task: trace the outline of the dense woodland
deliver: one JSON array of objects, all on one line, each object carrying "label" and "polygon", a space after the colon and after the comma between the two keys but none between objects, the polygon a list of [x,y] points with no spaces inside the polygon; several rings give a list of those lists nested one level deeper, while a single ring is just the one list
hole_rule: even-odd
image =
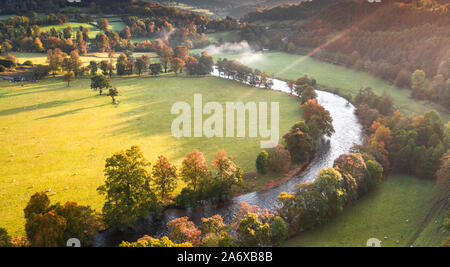
[{"label": "dense woodland", "polygon": [[[322,60],[368,72],[383,79],[387,80],[398,86],[412,90],[412,96],[419,99],[428,99],[441,104],[446,107],[450,107],[450,65],[449,60],[450,50],[450,21],[449,4],[440,4],[434,1],[411,1],[407,3],[400,2],[372,3],[365,1],[359,3],[347,1],[327,6],[327,1],[315,1],[295,6],[279,7],[256,13],[249,14],[247,19],[251,21],[260,20],[278,20],[293,19],[296,13],[307,12],[312,5],[315,10],[321,10],[315,17],[308,16],[299,18],[304,21],[301,25],[282,29],[269,29],[254,25],[248,25],[242,32],[241,37],[267,48],[280,49],[293,53],[308,53]],[[425,76],[416,83],[411,81],[411,76],[416,71],[423,71]]]}]

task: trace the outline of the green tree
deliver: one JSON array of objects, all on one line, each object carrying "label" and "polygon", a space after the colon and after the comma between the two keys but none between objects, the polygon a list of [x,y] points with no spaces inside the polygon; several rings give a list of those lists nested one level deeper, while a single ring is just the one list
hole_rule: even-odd
[{"label": "green tree", "polygon": [[11,247],[12,245],[11,241],[11,237],[10,237],[5,229],[1,228],[0,229],[0,247]]},{"label": "green tree", "polygon": [[101,74],[99,75],[95,75],[95,76],[91,78],[91,89],[95,90],[99,90],[99,94],[102,95],[103,89],[111,87],[109,78]]},{"label": "green tree", "polygon": [[176,187],[177,183],[177,170],[175,166],[170,163],[166,157],[160,155],[152,170],[153,182],[155,185],[155,191],[159,194],[161,201],[165,201],[168,196],[173,192]]},{"label": "green tree", "polygon": [[46,193],[41,191],[42,192],[37,192],[33,195],[31,197],[27,205],[24,210],[24,215],[26,219],[30,218],[32,214],[41,214],[47,212],[49,208],[50,202],[50,201]]},{"label": "green tree", "polygon": [[258,172],[262,174],[266,174],[268,170],[268,168],[269,160],[267,151],[263,150],[258,154],[258,155],[256,159],[256,167]]},{"label": "green tree", "polygon": [[286,133],[283,137],[286,142],[286,147],[289,151],[293,162],[305,162],[309,160],[315,151],[315,146],[316,146],[314,141],[309,134],[309,128],[305,122],[301,121],[296,123],[287,134]]},{"label": "green tree", "polygon": [[279,245],[287,239],[289,233],[288,228],[285,222],[282,217],[276,216],[275,216],[271,224],[270,225],[270,232],[272,243],[275,245]]},{"label": "green tree", "polygon": [[138,147],[132,146],[130,149],[116,153],[111,157],[106,159],[105,172],[106,179],[105,184],[101,186],[97,189],[99,193],[106,196],[106,200],[103,207],[103,215],[106,225],[116,229],[122,230],[132,225],[136,218],[145,216],[150,212],[158,213],[160,209],[156,196],[150,186],[151,179],[148,173],[147,168],[150,164],[144,157]]},{"label": "green tree", "polygon": [[150,64],[150,70],[152,75],[157,76],[158,76],[158,74],[162,72],[162,65],[159,63],[153,63],[155,64]]},{"label": "green tree", "polygon": [[382,181],[381,180],[383,175],[383,168],[381,164],[376,161],[372,160],[368,160],[366,163],[367,169],[369,173],[374,184],[377,184]]}]

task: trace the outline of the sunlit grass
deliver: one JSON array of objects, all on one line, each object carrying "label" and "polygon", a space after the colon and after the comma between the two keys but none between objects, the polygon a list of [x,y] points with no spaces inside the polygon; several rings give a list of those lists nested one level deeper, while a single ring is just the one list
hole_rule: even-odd
[{"label": "sunlit grass", "polygon": [[[174,138],[171,133],[171,124],[176,115],[171,115],[171,107],[177,101],[185,101],[192,104],[194,92],[203,94],[203,101],[216,101],[220,103],[227,101],[267,101],[280,102],[280,134],[286,132],[293,123],[302,118],[297,100],[285,94],[249,87],[228,80],[211,77],[199,78],[175,77],[171,74],[158,78],[149,78],[147,73],[144,77],[113,78],[112,85],[119,89],[119,105],[112,105],[109,96],[100,96],[90,89],[89,78],[77,79],[69,86],[59,78],[50,78],[37,83],[14,84],[0,80],[0,87],[3,93],[0,97],[0,186],[0,227],[4,227],[14,236],[24,233],[23,209],[32,194],[37,191],[50,189],[51,200],[63,202],[69,200],[92,206],[100,211],[104,200],[97,194],[96,188],[104,182],[103,170],[105,159],[116,152],[134,145],[140,146],[145,156],[152,162],[161,154],[166,155],[171,161],[179,166],[186,153],[198,149],[204,152],[209,162],[213,160],[216,152],[224,148],[244,170],[254,170],[255,158],[260,149],[260,138]],[[184,184],[180,182],[177,193]]]}]

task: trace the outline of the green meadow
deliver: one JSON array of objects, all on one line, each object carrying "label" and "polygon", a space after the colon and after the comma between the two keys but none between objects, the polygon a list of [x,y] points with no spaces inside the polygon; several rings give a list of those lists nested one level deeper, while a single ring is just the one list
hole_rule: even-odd
[{"label": "green meadow", "polygon": [[445,235],[442,226],[445,212],[434,213],[431,218],[427,218],[433,202],[434,182],[404,175],[391,175],[374,190],[359,200],[352,206],[346,207],[343,212],[324,225],[313,230],[302,233],[286,242],[283,246],[299,246],[303,247],[314,246],[326,247],[333,246],[365,246],[368,238],[376,238],[382,241],[381,245],[389,247],[420,246],[439,246]]},{"label": "green meadow", "polygon": [[[75,201],[101,210],[103,199],[97,194],[96,188],[104,182],[103,170],[106,158],[119,151],[134,145],[140,146],[145,156],[150,162],[154,162],[158,155],[166,155],[170,161],[179,166],[186,154],[194,149],[202,150],[210,163],[213,159],[216,152],[224,148],[245,171],[254,171],[256,154],[260,151],[260,138],[176,138],[171,135],[171,124],[176,115],[171,114],[171,106],[178,101],[185,101],[192,105],[195,92],[203,95],[203,102],[216,101],[223,104],[227,101],[258,102],[263,101],[280,102],[280,134],[287,132],[291,125],[302,118],[297,100],[287,94],[250,87],[229,80],[212,77],[194,78],[184,76],[174,77],[172,73],[155,79],[146,75],[142,77],[113,78],[112,85],[119,89],[118,105],[112,104],[110,96],[100,96],[90,89],[90,79],[80,78],[74,81],[70,87],[59,77],[46,79],[37,83],[11,83],[0,80],[0,162],[1,166],[0,171],[0,227],[5,227],[12,236],[24,235],[23,210],[31,195],[38,191],[48,191],[52,202]],[[180,181],[176,193],[185,185]]]},{"label": "green meadow", "polygon": [[[67,23],[59,25],[52,25],[41,27],[42,32],[47,32],[51,30],[51,28],[55,28],[57,30],[61,31],[65,28],[69,27],[69,26],[73,28],[74,35],[80,28],[80,27],[89,28],[90,30],[89,34],[89,38],[95,38],[97,34],[98,34],[102,31],[101,30],[94,26],[88,23],[70,22]],[[109,29],[116,32],[116,31],[120,31],[127,25],[120,20],[119,22],[117,19],[113,19],[107,18],[109,21]],[[93,23],[96,24],[96,22]]]}]

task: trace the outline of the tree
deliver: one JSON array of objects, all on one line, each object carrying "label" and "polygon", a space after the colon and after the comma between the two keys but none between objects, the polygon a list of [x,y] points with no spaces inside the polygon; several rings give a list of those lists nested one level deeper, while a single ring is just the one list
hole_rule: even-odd
[{"label": "tree", "polygon": [[[98,68],[98,63],[95,61],[90,61],[89,66],[90,71],[92,76],[95,76],[97,74]],[[106,75],[105,73],[104,75]]]},{"label": "tree", "polygon": [[30,199],[24,211],[26,221],[25,228],[27,236],[33,246],[65,246],[68,239],[75,237],[79,239],[83,245],[89,245],[93,237],[102,227],[101,216],[88,206],[79,206],[77,203],[68,201],[63,206],[58,203],[50,206],[50,202],[45,192],[36,192]]},{"label": "tree", "polygon": [[285,222],[282,217],[276,216],[275,216],[270,226],[270,232],[272,243],[275,245],[279,245],[287,239],[289,233],[288,228]]},{"label": "tree", "polygon": [[222,229],[223,230],[226,225],[223,222],[223,218],[219,215],[218,214],[208,218],[201,218],[201,224],[199,229],[201,230],[202,234],[206,235],[207,234],[215,234],[220,233]]},{"label": "tree", "polygon": [[68,87],[70,86],[70,82],[74,80],[75,79],[75,75],[73,71],[71,71],[67,72],[63,77],[63,80],[67,82],[68,83]]},{"label": "tree", "polygon": [[174,241],[180,243],[188,242],[195,246],[199,245],[201,241],[201,233],[192,221],[189,221],[188,217],[183,217],[177,218],[168,222],[167,225],[170,231],[169,238]]},{"label": "tree", "polygon": [[97,26],[100,30],[107,31],[109,27],[109,23],[107,19],[103,18],[100,18],[97,22]]},{"label": "tree", "polygon": [[164,44],[160,51],[160,58],[161,62],[164,67],[165,72],[167,73],[168,66],[169,64],[172,60],[173,54],[173,50],[169,46],[165,45]]},{"label": "tree", "polygon": [[267,151],[263,150],[258,154],[258,155],[256,159],[256,167],[258,172],[262,174],[266,174],[268,169],[269,159]]},{"label": "tree", "polygon": [[203,179],[209,175],[209,172],[206,160],[202,152],[198,151],[197,149],[192,152],[188,153],[182,163],[181,176],[186,183],[191,188],[195,191],[197,191],[200,180]]},{"label": "tree", "polygon": [[49,66],[50,69],[53,73],[54,78],[56,76],[56,72],[59,71],[62,66],[62,64],[64,60],[67,56],[67,54],[63,53],[59,48],[55,48],[54,50],[49,49],[47,53],[47,62],[49,65]]},{"label": "tree", "polygon": [[177,58],[179,58],[185,62],[187,62],[189,55],[189,51],[187,47],[185,46],[176,46],[174,50],[174,56]]},{"label": "tree", "polygon": [[7,232],[4,228],[0,228],[0,247],[11,247],[12,245],[11,241],[11,237],[9,236]]},{"label": "tree", "polygon": [[120,37],[124,39],[129,39],[131,38],[131,34],[129,26],[125,26],[123,30],[120,33]]},{"label": "tree", "polygon": [[171,67],[174,72],[175,72],[175,73],[177,77],[178,72],[179,70],[180,72],[185,65],[185,63],[182,59],[178,58],[173,58],[171,61]]},{"label": "tree", "polygon": [[99,230],[103,229],[102,219],[100,214],[96,212],[89,206],[83,206],[79,205],[75,202],[68,201],[63,205],[59,205],[59,203],[56,204],[56,208],[54,210],[57,215],[63,217],[66,221],[66,227],[63,236],[63,243],[60,245],[64,246],[66,241],[74,237],[78,238],[83,246],[90,245],[92,241],[94,236]]},{"label": "tree", "polygon": [[317,103],[317,99],[311,99],[301,106],[303,112],[303,116],[307,125],[308,125],[311,136],[315,139],[323,135],[331,136],[334,132],[334,128],[332,122],[332,118],[330,114],[324,107]]},{"label": "tree", "polygon": [[102,90],[111,86],[110,83],[110,79],[107,77],[101,74],[99,75],[95,75],[95,76],[91,78],[91,89],[95,90],[99,90],[99,94],[102,95]]},{"label": "tree", "polygon": [[97,189],[99,193],[106,196],[106,200],[103,207],[103,217],[106,225],[115,229],[123,230],[127,227],[131,226],[136,218],[145,216],[150,212],[159,213],[160,207],[157,201],[156,196],[150,186],[151,179],[148,173],[147,168],[150,164],[144,157],[138,147],[133,146],[129,149],[116,153],[111,157],[106,159],[105,172],[106,179],[105,184],[101,186]]},{"label": "tree", "polygon": [[150,70],[152,74],[153,75],[157,76],[158,74],[162,72],[162,65],[159,63],[153,63],[155,64],[150,64]]},{"label": "tree", "polygon": [[126,71],[128,62],[128,58],[126,54],[122,53],[118,57],[116,65],[117,73],[118,75],[122,75],[126,74]]},{"label": "tree", "polygon": [[383,168],[381,164],[376,161],[372,160],[368,160],[366,163],[367,169],[370,175],[372,180],[375,185],[379,183],[381,181],[383,174]]},{"label": "tree", "polygon": [[336,213],[342,211],[345,205],[346,193],[345,189],[342,187],[343,181],[342,175],[336,169],[332,168],[325,168],[320,171],[316,180],[314,183],[315,189],[325,197],[328,205],[327,217],[332,217]]},{"label": "tree", "polygon": [[177,181],[177,170],[175,166],[170,163],[166,157],[159,155],[158,160],[153,167],[152,175],[153,177],[153,182],[155,185],[155,189],[158,194],[159,192],[160,200],[164,202],[169,195],[173,192],[176,187]]},{"label": "tree", "polygon": [[67,26],[69,27],[64,28],[63,32],[65,40],[66,39],[71,39],[72,37],[73,30],[71,26]]},{"label": "tree", "polygon": [[33,195],[32,195],[24,210],[24,216],[27,220],[28,219],[33,215],[31,214],[41,214],[47,212],[50,204],[50,200],[45,192],[37,192]]},{"label": "tree", "polygon": [[112,98],[112,103],[114,104],[116,103],[115,98],[115,97],[119,95],[119,93],[117,89],[118,88],[110,88],[109,91],[108,95]]},{"label": "tree", "polygon": [[136,63],[137,64],[135,64],[138,71],[139,77],[143,71],[145,71],[150,63],[150,57],[145,55],[141,55],[143,56],[137,58]]},{"label": "tree", "polygon": [[55,211],[51,211],[46,213],[40,214],[32,214],[30,218],[26,220],[25,229],[26,235],[32,246],[41,247],[54,247],[61,246],[66,240],[64,240],[64,231],[66,230],[67,224],[66,219],[58,215],[57,215]]},{"label": "tree", "polygon": [[424,99],[425,97],[425,92],[427,80],[426,79],[426,73],[422,70],[415,70],[411,77],[411,86],[413,90],[412,93],[413,97],[416,97],[420,99]]},{"label": "tree", "polygon": [[270,244],[270,228],[269,224],[265,223],[264,224],[258,219],[258,215],[254,213],[248,213],[247,216],[240,221],[238,228],[236,232],[237,237],[237,241],[240,246],[248,247],[265,246]]},{"label": "tree", "polygon": [[44,65],[36,65],[33,69],[33,78],[36,80],[40,80],[44,78],[49,75],[50,70],[48,66]]},{"label": "tree", "polygon": [[288,133],[283,136],[283,137],[286,142],[286,147],[289,151],[293,162],[305,162],[309,160],[311,156],[315,151],[316,144],[312,138],[309,134],[310,131],[308,126],[304,121],[300,121],[295,124]]}]

